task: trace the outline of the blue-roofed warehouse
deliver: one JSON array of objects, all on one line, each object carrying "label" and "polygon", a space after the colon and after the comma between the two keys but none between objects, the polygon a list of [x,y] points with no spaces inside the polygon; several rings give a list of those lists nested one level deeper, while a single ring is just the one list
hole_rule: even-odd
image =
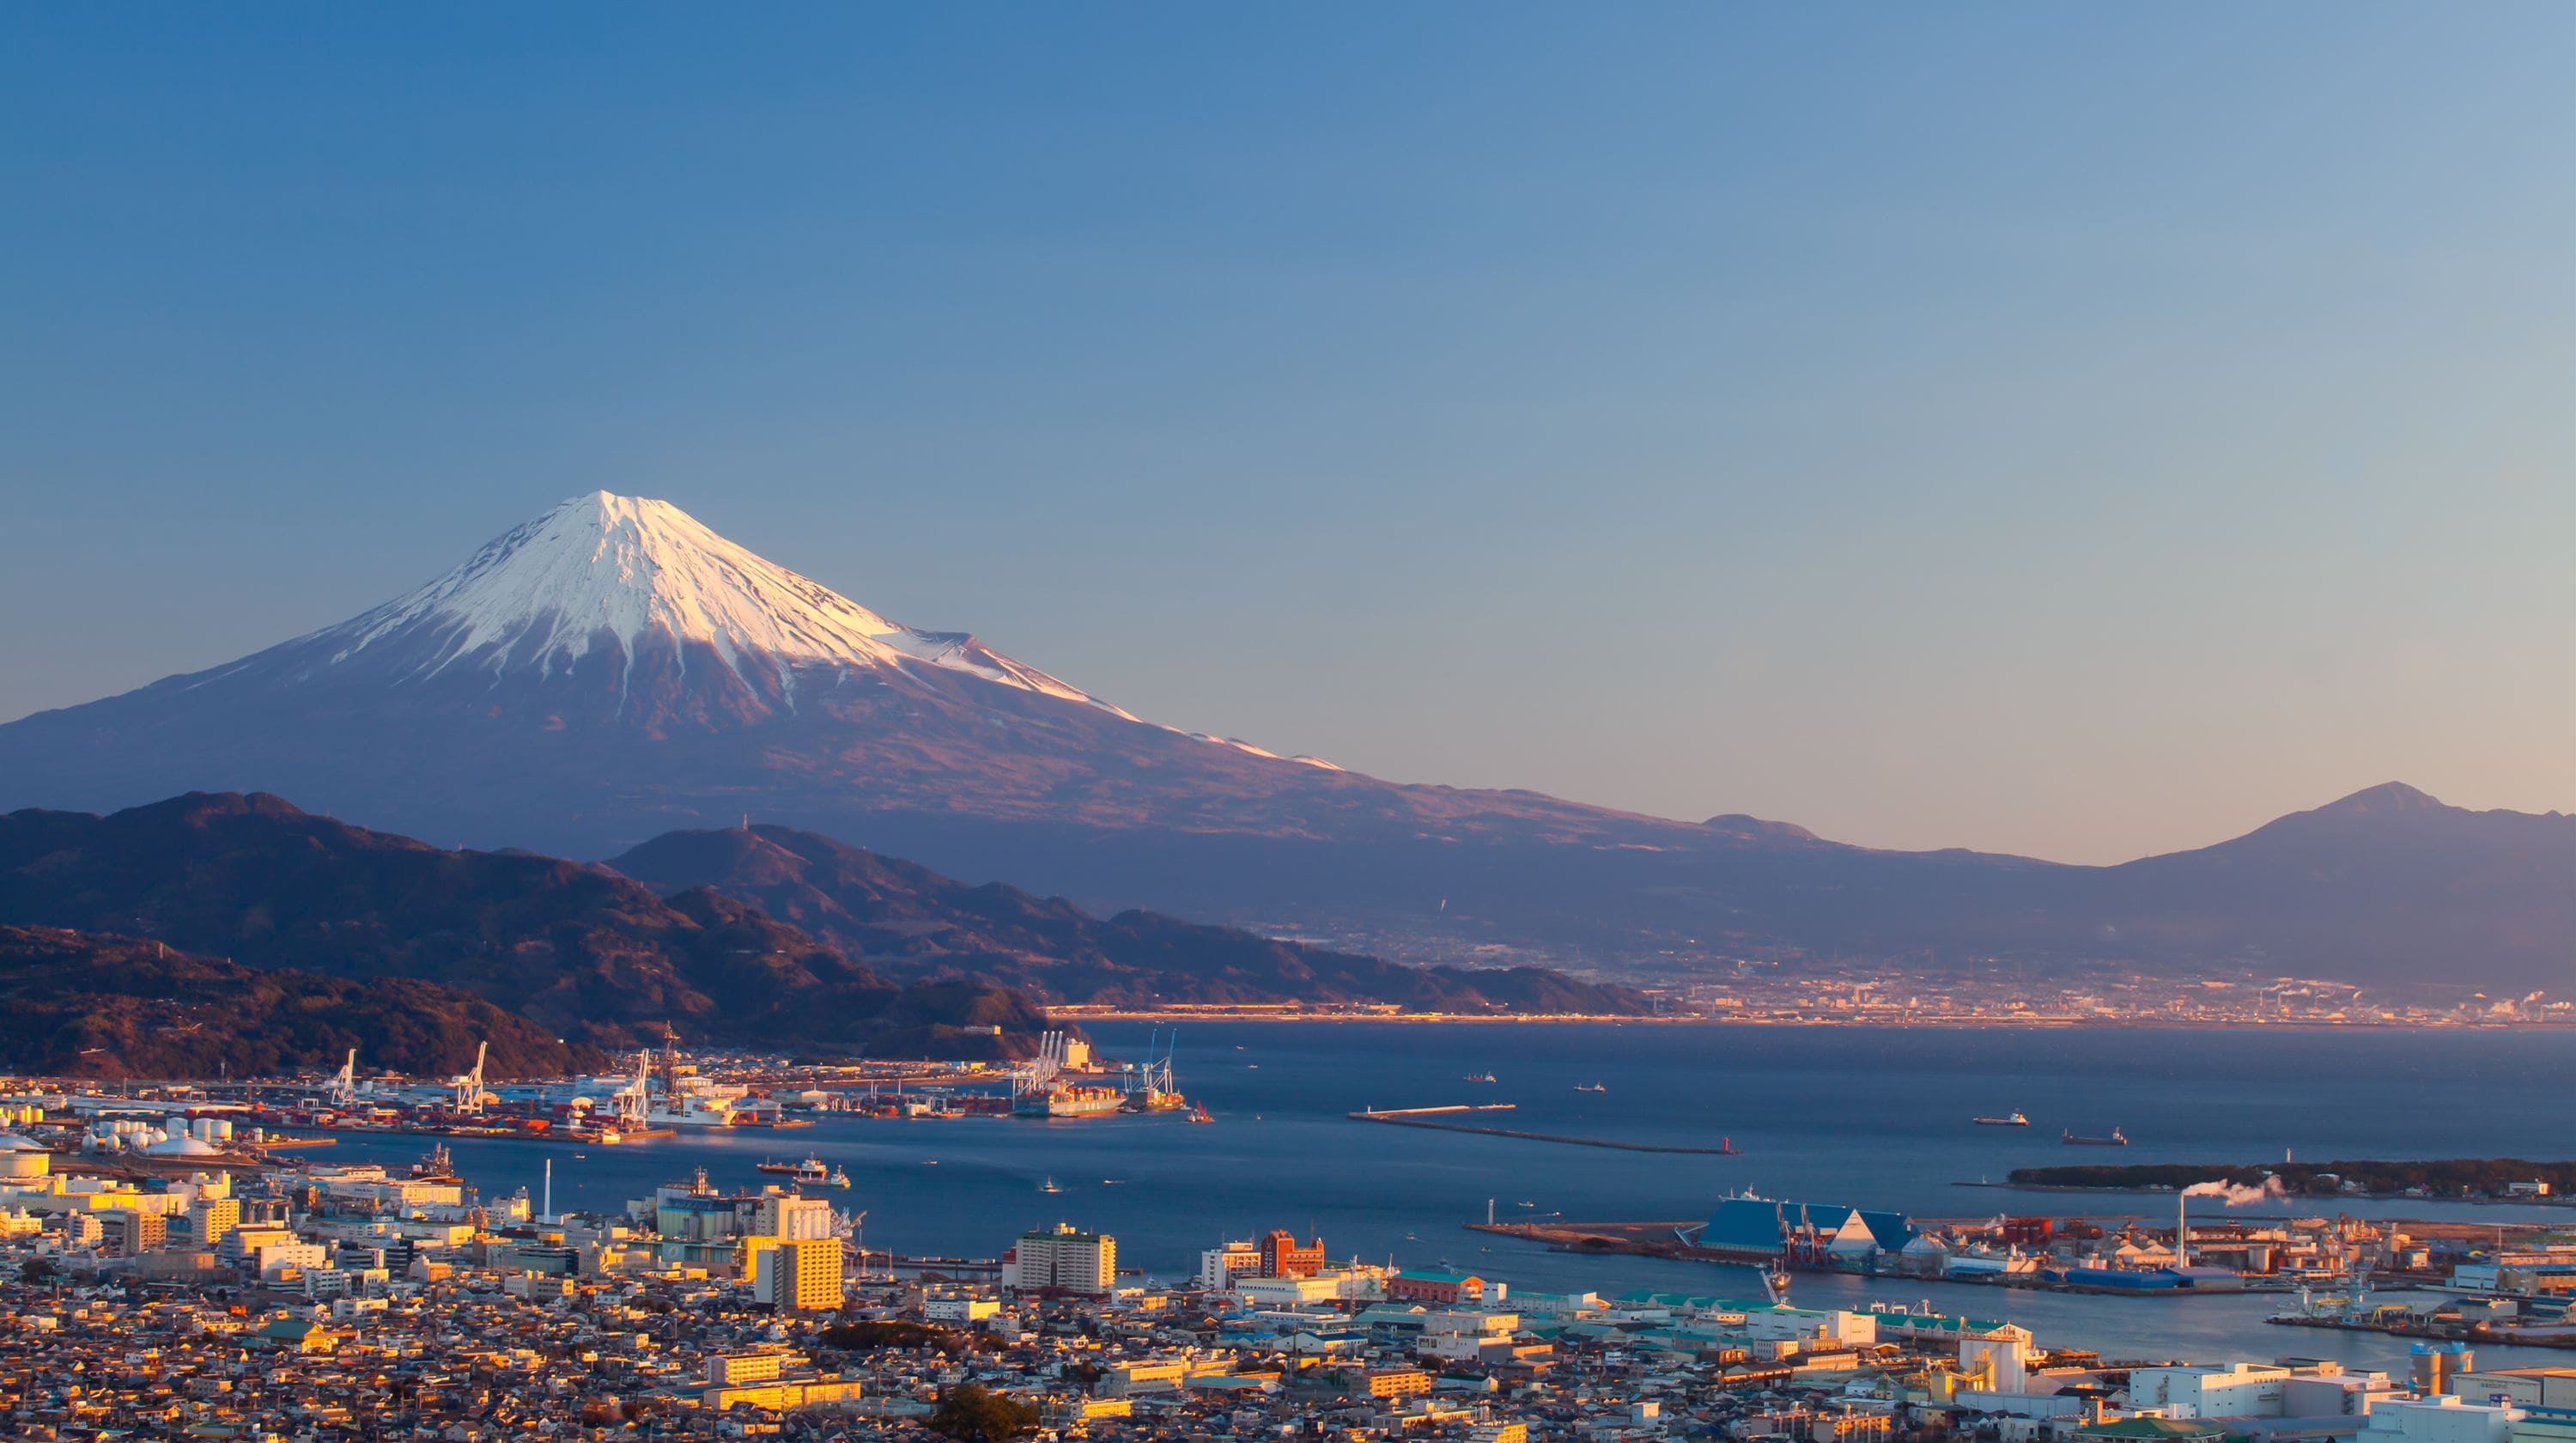
[{"label": "blue-roofed warehouse", "polygon": [[1747,1197],[1730,1197],[1723,1200],[1694,1240],[1697,1247],[1716,1251],[1804,1260],[1864,1262],[1882,1252],[1897,1253],[1917,1235],[1909,1220],[1900,1214],[1832,1205]]}]

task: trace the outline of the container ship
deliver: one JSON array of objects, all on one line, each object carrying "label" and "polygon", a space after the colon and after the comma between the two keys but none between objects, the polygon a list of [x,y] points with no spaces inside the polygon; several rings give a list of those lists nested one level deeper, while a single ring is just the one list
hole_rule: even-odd
[{"label": "container ship", "polygon": [[1129,1111],[1147,1113],[1181,1109],[1188,1106],[1187,1100],[1177,1092],[1147,1087],[1126,1094],[1123,1106]]},{"label": "container ship", "polygon": [[1037,1092],[1032,1092],[1019,1099],[1013,1111],[1019,1116],[1053,1118],[1086,1117],[1116,1114],[1125,1105],[1126,1095],[1121,1089],[1112,1087],[1059,1085]]}]

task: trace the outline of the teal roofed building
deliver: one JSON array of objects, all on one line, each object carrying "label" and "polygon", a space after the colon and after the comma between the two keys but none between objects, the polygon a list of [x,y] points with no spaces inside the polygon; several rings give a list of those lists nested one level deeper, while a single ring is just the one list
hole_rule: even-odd
[{"label": "teal roofed building", "polygon": [[1819,1260],[1866,1261],[1881,1253],[1898,1254],[1918,1235],[1908,1219],[1898,1213],[1748,1196],[1724,1198],[1693,1241],[1700,1248],[1727,1252],[1781,1256],[1803,1254]]}]

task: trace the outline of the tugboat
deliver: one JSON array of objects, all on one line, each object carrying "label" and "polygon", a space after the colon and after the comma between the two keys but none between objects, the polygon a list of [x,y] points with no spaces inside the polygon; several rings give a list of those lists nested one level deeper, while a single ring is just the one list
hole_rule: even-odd
[{"label": "tugboat", "polygon": [[1045,1194],[1057,1194],[1064,1191],[1049,1174],[1038,1190]]},{"label": "tugboat", "polygon": [[2024,1127],[2031,1126],[2024,1112],[2016,1110],[2004,1117],[1978,1116],[1972,1120],[1975,1125],[1985,1126]]},{"label": "tugboat", "polygon": [[1202,1102],[1194,1105],[1188,1116],[1188,1121],[1195,1124],[1211,1123],[1213,1119]]},{"label": "tugboat", "polygon": [[2112,1132],[2106,1137],[2079,1136],[2068,1130],[2063,1131],[2062,1140],[2065,1145],[2126,1147],[2129,1141],[2116,1125]]},{"label": "tugboat", "polygon": [[836,1189],[847,1190],[852,1186],[852,1182],[845,1170],[836,1166],[832,1171],[825,1185]]}]

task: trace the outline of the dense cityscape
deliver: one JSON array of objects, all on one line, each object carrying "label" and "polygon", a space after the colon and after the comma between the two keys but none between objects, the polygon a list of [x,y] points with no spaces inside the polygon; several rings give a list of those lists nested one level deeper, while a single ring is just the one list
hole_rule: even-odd
[{"label": "dense cityscape", "polygon": [[[864,1245],[868,1177],[809,1161],[761,1165],[757,1179],[680,1175],[613,1212],[554,1210],[551,1186],[493,1197],[459,1174],[437,1137],[521,1136],[627,1149],[705,1127],[787,1129],[835,1115],[897,1119],[960,1106],[975,1080],[996,1085],[993,1126],[1088,1126],[1048,1107],[1099,1093],[1124,1112],[1178,1106],[1165,1064],[1111,1064],[1052,1042],[1043,1059],[1001,1072],[894,1068],[801,1068],[777,1058],[652,1059],[591,1089],[342,1075],[194,1085],[20,1084],[0,1102],[0,1417],[23,1439],[499,1440],[682,1437],[1039,1439],[1422,1438],[1455,1443],[1918,1440],[2345,1440],[2349,1443],[2563,1443],[2576,1438],[2576,1357],[2567,1368],[2479,1364],[2479,1347],[2576,1347],[2576,1228],[2190,1215],[2236,1201],[2217,1183],[2176,1197],[2173,1228],[2068,1215],[1926,1220],[1814,1202],[1729,1196],[1667,1252],[1713,1263],[1708,1292],[1539,1291],[1466,1269],[1344,1259],[1285,1228],[1200,1250],[1194,1271],[1156,1278],[1124,1266],[1117,1239],[1050,1215],[1053,1198],[989,1222],[988,1256],[915,1258]],[[2018,1287],[2101,1294],[2244,1290],[2279,1294],[2283,1322],[2406,1339],[2408,1366],[2371,1370],[2282,1350],[2264,1357],[2116,1356],[2010,1322]],[[1989,1317],[1891,1305],[1800,1307],[1797,1280],[1817,1272],[1999,1284]],[[1600,1252],[1669,1228],[1488,1220],[1493,1230]],[[411,1168],[327,1161],[331,1138],[373,1133],[417,1134],[429,1151]],[[2549,1201],[2547,1180],[2498,1183],[2497,1196]]]},{"label": "dense cityscape", "polygon": [[[2320,1027],[2576,1026],[2576,1003],[2542,992],[2497,997],[2469,988],[2420,988],[2405,996],[2324,979],[2220,977],[2182,979],[2109,971],[2072,977],[1989,960],[1982,973],[1967,966],[1936,972],[1711,958],[1630,957],[1612,967],[1586,969],[1582,958],[1541,951],[1526,955],[1493,949],[1450,949],[1432,945],[1428,955],[1484,967],[1540,963],[1576,974],[1637,984],[1657,1017],[1800,1025],[2025,1027],[2286,1025]],[[1184,1017],[1292,1015],[1405,1016],[1406,1009],[1384,1003],[1242,1005],[1159,1003],[1148,1005],[1078,1005],[1056,1009],[1063,1017]],[[1421,938],[1336,937],[1336,945],[1421,947]],[[1727,981],[1661,980],[1670,972],[1693,978],[1713,971],[1730,974]]]}]

